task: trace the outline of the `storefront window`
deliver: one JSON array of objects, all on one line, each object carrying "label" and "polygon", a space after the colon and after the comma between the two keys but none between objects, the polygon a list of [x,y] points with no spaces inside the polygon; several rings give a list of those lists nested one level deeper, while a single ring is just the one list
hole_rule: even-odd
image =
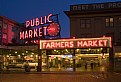
[{"label": "storefront window", "polygon": [[[65,49],[61,50],[46,50],[42,57],[42,63],[44,65],[43,63],[45,63],[45,66],[42,66],[43,70],[42,68],[42,71],[73,71],[73,59],[72,50],[70,49]],[[46,52],[46,56],[45,54]]]},{"label": "storefront window", "polygon": [[[1,54],[0,55],[1,61],[0,62],[2,62],[1,65],[3,70],[11,70],[9,71],[14,70],[23,70],[24,72],[24,66],[25,62],[28,62],[31,69],[31,71],[37,71],[38,59],[38,54],[31,51],[21,50],[15,51],[15,50],[1,49]],[[7,68],[8,67],[10,68]]]},{"label": "storefront window", "polygon": [[75,62],[76,66],[76,71],[90,71],[94,70],[97,71],[95,70],[100,71],[106,71],[107,70],[105,66],[107,64],[109,56],[109,52],[102,53],[103,49],[104,48],[89,49],[91,48],[87,49],[76,49],[76,64]]}]

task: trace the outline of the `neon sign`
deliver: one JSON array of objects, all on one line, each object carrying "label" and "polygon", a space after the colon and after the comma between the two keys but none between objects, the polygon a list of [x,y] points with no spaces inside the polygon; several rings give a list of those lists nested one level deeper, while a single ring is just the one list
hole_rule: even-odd
[{"label": "neon sign", "polygon": [[42,31],[43,32],[44,29],[44,37],[46,35],[46,31],[47,27],[43,27],[43,29],[41,28],[37,28],[33,30],[28,30],[20,32],[20,39],[25,39],[37,37],[42,37],[43,35]]},{"label": "neon sign", "polygon": [[76,39],[67,39],[53,40],[41,40],[40,43],[40,49],[56,49],[71,48],[82,48],[97,47],[111,47],[111,37],[105,37],[101,38],[90,38],[80,39],[82,38]]},{"label": "neon sign", "polygon": [[20,36],[19,37],[20,39],[24,39],[37,38],[39,37],[40,38],[43,36],[58,36],[58,35],[60,32],[60,25],[56,22],[55,22],[51,19],[53,18],[51,17],[56,15],[49,14],[48,16],[44,16],[44,17],[37,18],[27,21],[26,22],[26,29],[20,32],[19,33]]},{"label": "neon sign", "polygon": [[26,22],[26,28],[30,26],[31,27],[32,27],[44,24],[49,23],[51,23],[53,21],[51,20],[52,14],[47,15],[49,16],[45,16],[43,17],[37,18],[27,21]]}]

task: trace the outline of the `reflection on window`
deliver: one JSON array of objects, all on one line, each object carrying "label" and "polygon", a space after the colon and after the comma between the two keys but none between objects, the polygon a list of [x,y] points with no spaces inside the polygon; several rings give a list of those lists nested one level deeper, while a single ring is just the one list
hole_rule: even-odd
[{"label": "reflection on window", "polygon": [[80,20],[81,22],[81,28],[90,28],[91,26],[91,20],[89,19],[82,19]]},{"label": "reflection on window", "polygon": [[114,25],[114,19],[112,18],[107,18],[105,19],[106,27],[113,27]]}]

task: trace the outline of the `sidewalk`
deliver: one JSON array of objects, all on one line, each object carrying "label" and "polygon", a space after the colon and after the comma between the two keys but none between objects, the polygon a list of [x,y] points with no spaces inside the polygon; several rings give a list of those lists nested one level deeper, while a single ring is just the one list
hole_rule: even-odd
[{"label": "sidewalk", "polygon": [[[84,74],[97,73],[103,73],[100,71],[74,71],[76,72],[72,71],[44,71],[40,72],[34,71],[27,72],[23,71],[19,71],[15,70],[17,71],[13,70],[15,71],[11,71],[7,70],[9,71],[0,71],[0,74],[24,74],[22,73],[27,74]],[[115,72],[102,72],[105,73],[117,73]]]}]

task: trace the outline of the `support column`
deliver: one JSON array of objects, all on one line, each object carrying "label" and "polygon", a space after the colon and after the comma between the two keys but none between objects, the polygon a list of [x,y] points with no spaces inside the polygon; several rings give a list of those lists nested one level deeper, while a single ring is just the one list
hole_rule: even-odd
[{"label": "support column", "polygon": [[73,49],[73,71],[76,71],[75,58],[76,60],[75,55],[75,49]]},{"label": "support column", "polygon": [[42,57],[41,53],[42,55],[42,50],[38,49],[38,62],[37,71],[40,72],[42,71]]},{"label": "support column", "polygon": [[113,48],[114,47],[110,48],[109,53],[109,71],[114,71],[114,56],[113,52]]}]

